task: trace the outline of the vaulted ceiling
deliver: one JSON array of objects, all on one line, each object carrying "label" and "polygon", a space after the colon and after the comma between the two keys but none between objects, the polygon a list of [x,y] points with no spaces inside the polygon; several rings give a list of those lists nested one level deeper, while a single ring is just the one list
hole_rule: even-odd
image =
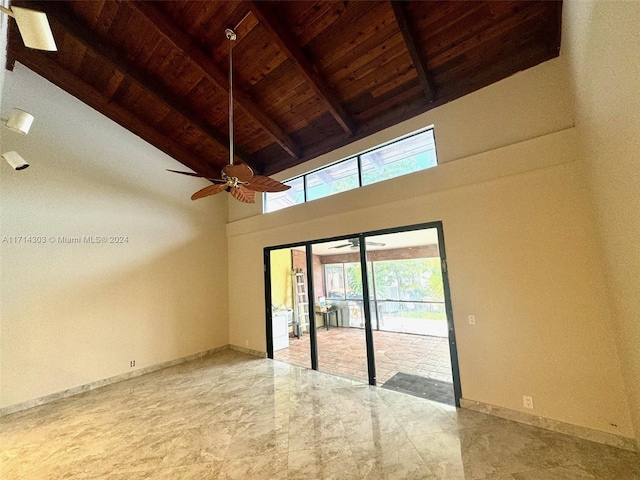
[{"label": "vaulted ceiling", "polygon": [[228,161],[228,65],[229,43],[224,34],[225,28],[234,27],[238,37],[233,49],[236,159],[269,176],[464,95],[559,55],[562,1],[237,1],[15,1],[11,4],[47,12],[58,47],[58,52],[43,52],[25,48],[12,21],[9,39],[7,66],[9,70],[18,61],[192,169],[208,175],[216,175]]}]

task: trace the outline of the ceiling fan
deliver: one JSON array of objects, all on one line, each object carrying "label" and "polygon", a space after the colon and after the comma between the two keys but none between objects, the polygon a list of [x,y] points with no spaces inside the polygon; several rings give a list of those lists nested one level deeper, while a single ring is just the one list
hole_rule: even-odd
[{"label": "ceiling fan", "polygon": [[0,11],[15,20],[21,37],[25,46],[29,48],[47,51],[57,51],[57,47],[54,39],[48,19],[46,14],[42,12],[14,6],[8,8],[0,3]]},{"label": "ceiling fan", "polygon": [[178,171],[168,169],[168,171],[185,175],[209,179],[213,184],[202,189],[193,194],[190,199],[194,200],[227,191],[236,199],[244,203],[255,203],[255,192],[279,192],[288,190],[292,187],[263,175],[255,175],[251,167],[245,164],[234,164],[233,107],[233,62],[232,55],[233,43],[237,38],[236,33],[228,27],[225,31],[225,35],[229,42],[229,128],[229,164],[223,167],[220,179],[197,173]]},{"label": "ceiling fan", "polygon": [[[352,249],[359,249],[360,243],[359,238],[353,238],[351,239],[346,239],[347,243],[340,245],[329,247],[329,249],[350,247]],[[364,246],[384,246],[387,244],[378,242],[366,241]]]}]

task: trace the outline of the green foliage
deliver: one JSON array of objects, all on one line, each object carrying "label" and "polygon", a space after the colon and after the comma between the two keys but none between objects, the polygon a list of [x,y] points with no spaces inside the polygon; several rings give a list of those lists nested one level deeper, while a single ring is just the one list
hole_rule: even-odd
[{"label": "green foliage", "polygon": [[363,171],[363,182],[365,185],[400,176],[422,169],[418,164],[416,157],[409,157],[386,165],[381,169],[374,169]]},{"label": "green foliage", "polygon": [[357,295],[362,296],[363,293],[362,284],[361,265],[358,263],[351,263],[345,265],[345,269],[347,278],[347,296],[352,297]]},{"label": "green foliage", "polygon": [[357,173],[352,175],[335,180],[332,185],[330,191],[327,195],[341,192],[357,188],[359,187],[359,181]]},{"label": "green foliage", "polygon": [[[440,302],[444,301],[444,293],[442,275],[439,258],[420,258],[416,259],[378,261],[368,264],[369,287],[373,288],[372,268],[374,267],[376,292],[377,299],[425,301],[431,301]],[[353,262],[344,264],[345,279],[344,279],[347,298],[363,298],[363,288],[361,274],[361,264]],[[328,264],[325,268],[332,269]]]},{"label": "green foliage", "polygon": [[444,295],[440,262],[438,258],[420,258],[416,259],[381,261],[374,263],[377,293],[379,298],[388,297],[388,292],[396,289],[388,287],[397,287],[399,299],[406,300],[424,300],[443,301]]}]

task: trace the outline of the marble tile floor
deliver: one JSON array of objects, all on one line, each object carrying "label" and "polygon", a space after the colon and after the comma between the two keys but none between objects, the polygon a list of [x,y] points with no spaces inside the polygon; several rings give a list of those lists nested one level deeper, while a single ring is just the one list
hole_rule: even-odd
[{"label": "marble tile floor", "polygon": [[223,352],[0,418],[0,476],[3,480],[92,479],[134,480],[143,479],[347,479],[480,479],[507,480],[640,479],[640,462],[637,454],[471,411],[459,409],[337,377],[233,351]]},{"label": "marble tile floor", "polygon": [[[446,382],[452,383],[451,363],[448,342],[448,338],[381,331],[374,331],[374,344],[376,355],[376,372],[378,385],[381,385],[399,372],[431,378]],[[357,328],[334,327],[327,330],[320,327],[317,332],[320,371],[358,380],[368,384],[367,362],[364,330]],[[299,339],[292,337],[288,348],[274,352],[274,359],[291,364],[311,368],[309,335],[304,335]]]}]

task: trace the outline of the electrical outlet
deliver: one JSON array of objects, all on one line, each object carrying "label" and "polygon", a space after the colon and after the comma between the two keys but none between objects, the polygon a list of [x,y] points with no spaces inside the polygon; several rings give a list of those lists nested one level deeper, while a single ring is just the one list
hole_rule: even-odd
[{"label": "electrical outlet", "polygon": [[134,361],[136,360],[132,360],[131,362],[130,360],[130,367],[135,367],[136,362]]},{"label": "electrical outlet", "polygon": [[247,346],[249,346],[249,341],[247,340],[245,340],[245,346],[249,347]]},{"label": "electrical outlet", "polygon": [[532,396],[523,395],[523,404],[525,408],[534,409],[533,400]]},{"label": "electrical outlet", "polygon": [[468,321],[470,325],[475,325],[476,323],[476,319],[475,315],[468,315]]}]

